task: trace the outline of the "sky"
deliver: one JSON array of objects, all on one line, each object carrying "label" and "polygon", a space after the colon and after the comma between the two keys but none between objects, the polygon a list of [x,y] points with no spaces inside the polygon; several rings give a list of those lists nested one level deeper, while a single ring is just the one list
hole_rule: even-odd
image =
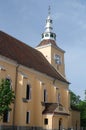
[{"label": "sky", "polygon": [[86,90],[86,0],[0,0],[0,30],[4,31],[4,32],[9,34],[14,37],[35,48],[40,42],[41,40],[41,34],[44,32],[45,22],[48,15],[48,7],[51,6],[51,14],[53,21],[53,32],[55,32],[57,36],[57,40],[56,41],[58,46],[64,50],[66,51],[65,56],[65,68],[66,76],[68,80],[71,84],[70,83],[70,88],[76,95],[80,95],[81,99],[84,99],[84,90]]}]

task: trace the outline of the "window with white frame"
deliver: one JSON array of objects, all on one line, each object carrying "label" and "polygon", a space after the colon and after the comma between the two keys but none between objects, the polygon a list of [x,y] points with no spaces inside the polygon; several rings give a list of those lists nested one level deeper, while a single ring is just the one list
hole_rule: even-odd
[{"label": "window with white frame", "polygon": [[31,86],[28,84],[27,83],[26,90],[26,99],[29,100],[31,99]]},{"label": "window with white frame", "polygon": [[30,111],[29,111],[27,112],[26,113],[26,124],[30,123]]}]

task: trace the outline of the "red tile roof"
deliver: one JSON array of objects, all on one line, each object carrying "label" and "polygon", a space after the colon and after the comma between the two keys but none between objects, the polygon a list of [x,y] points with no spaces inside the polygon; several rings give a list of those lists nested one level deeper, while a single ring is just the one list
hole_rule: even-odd
[{"label": "red tile roof", "polygon": [[55,41],[50,39],[45,39],[47,40],[42,40],[38,46],[48,45],[50,43],[55,46],[57,47],[56,42]]},{"label": "red tile roof", "polygon": [[66,52],[64,50],[57,46],[56,42],[54,40],[50,39],[45,39],[47,40],[42,40],[38,46],[36,47],[38,47],[51,44],[52,45],[57,48],[63,52]]},{"label": "red tile roof", "polygon": [[42,54],[42,53],[31,47],[20,41],[5,33],[1,31],[0,32],[0,55],[4,56],[15,61],[19,64],[23,65],[29,68],[35,69],[35,70],[45,74],[49,76],[64,82],[69,83],[66,79],[61,76],[52,66],[45,58]]},{"label": "red tile roof", "polygon": [[59,112],[57,112],[55,111],[57,107],[62,106],[61,104],[55,103],[42,103],[43,106],[45,106],[45,108],[43,112],[41,113],[44,114],[50,114],[61,115],[65,115],[69,116],[70,115],[66,112],[57,111]]}]

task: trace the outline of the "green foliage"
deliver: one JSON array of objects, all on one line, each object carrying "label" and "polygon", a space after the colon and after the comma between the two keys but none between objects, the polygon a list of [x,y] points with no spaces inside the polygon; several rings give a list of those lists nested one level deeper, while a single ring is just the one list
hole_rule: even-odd
[{"label": "green foliage", "polygon": [[4,112],[6,111],[10,111],[11,109],[10,105],[11,105],[12,102],[13,104],[15,97],[15,95],[13,90],[11,89],[10,82],[11,81],[7,80],[2,79],[0,82],[0,117],[3,117]]},{"label": "green foliage", "polygon": [[75,110],[79,110],[80,112],[80,117],[81,125],[82,127],[86,127],[86,89],[85,92],[85,100],[81,100],[80,97],[81,96],[78,96],[75,94],[70,90],[70,102],[71,108],[73,108]]},{"label": "green foliage", "polygon": [[85,95],[85,102],[86,100],[86,89],[84,93]]},{"label": "green foliage", "polygon": [[81,126],[86,127],[86,101],[81,101],[78,107],[79,107],[81,113],[80,116],[81,122]]},{"label": "green foliage", "polygon": [[80,103],[81,100],[79,94],[78,96],[70,90],[70,104],[75,107],[76,106]]}]

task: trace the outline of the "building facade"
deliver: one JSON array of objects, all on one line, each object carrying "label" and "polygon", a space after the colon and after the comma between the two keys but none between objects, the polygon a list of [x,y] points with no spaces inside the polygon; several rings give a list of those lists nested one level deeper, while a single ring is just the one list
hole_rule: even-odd
[{"label": "building facade", "polygon": [[[56,35],[53,31],[52,23],[52,19],[50,15],[50,9],[49,12],[48,16],[46,20],[46,25],[44,33],[42,34],[42,38],[40,43],[35,49],[18,40],[7,34],[1,31],[0,32],[0,79],[9,79],[11,83],[11,86],[15,93],[16,98],[14,104],[11,105],[12,111],[5,113],[3,119],[0,123],[0,128],[4,129],[9,128],[9,130],[13,128],[16,130],[39,129],[55,130],[59,130],[71,128],[75,128],[74,127],[72,123],[72,117],[71,119],[72,114],[70,114],[70,103],[69,86],[69,82],[66,80],[65,71],[64,55],[65,51],[60,48],[56,43]],[[79,123],[78,126],[80,125]]]}]

